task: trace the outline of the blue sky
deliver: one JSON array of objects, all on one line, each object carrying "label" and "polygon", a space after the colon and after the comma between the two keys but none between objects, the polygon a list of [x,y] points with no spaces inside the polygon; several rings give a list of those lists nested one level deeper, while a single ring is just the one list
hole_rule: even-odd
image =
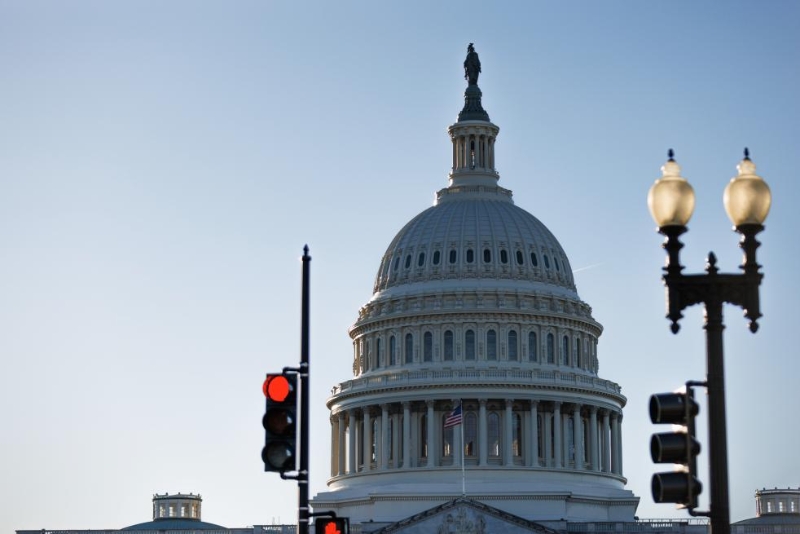
[{"label": "blue sky", "polygon": [[687,517],[670,506],[651,503],[649,477],[660,468],[649,460],[648,396],[705,376],[702,309],[689,310],[676,337],[668,331],[659,276],[664,256],[644,199],[671,147],[698,196],[683,254],[688,273],[702,270],[707,251],[714,250],[723,270],[735,271],[741,256],[720,200],[746,145],[774,195],[759,254],[764,270],[761,331],[751,335],[738,309],[726,307],[726,361],[732,518],[753,517],[755,488],[799,485],[796,382],[800,372],[795,341],[799,221],[790,211],[797,205],[800,131],[800,4],[788,1],[672,2],[395,2],[53,2],[0,0],[0,403],[0,530],[55,528],[118,528],[149,519],[152,493],[199,492],[204,496],[204,519],[230,527],[296,520],[295,486],[261,470],[263,375],[299,361],[300,254],[308,242],[312,260],[312,493],[323,489],[329,468],[329,428],[325,400],[334,384],[350,377],[352,349],[346,332],[369,297],[382,252],[404,223],[431,204],[434,191],[446,185],[451,151],[446,129],[462,106],[465,45],[474,42],[483,64],[484,107],[501,130],[496,151],[502,186],[513,189],[516,203],[540,218],[559,238],[575,268],[579,293],[605,328],[599,347],[600,375],[620,383],[628,400],[623,426],[627,487],[640,496],[639,517]]}]

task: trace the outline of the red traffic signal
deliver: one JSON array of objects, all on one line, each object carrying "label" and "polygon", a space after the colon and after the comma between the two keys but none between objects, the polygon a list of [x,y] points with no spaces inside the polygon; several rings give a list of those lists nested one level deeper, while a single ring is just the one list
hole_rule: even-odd
[{"label": "red traffic signal", "polygon": [[268,400],[275,402],[284,402],[293,392],[293,385],[285,375],[269,374],[263,384],[262,389]]},{"label": "red traffic signal", "polygon": [[292,373],[268,374],[262,386],[262,390],[266,397],[266,411],[262,419],[262,424],[265,430],[265,445],[262,451],[261,455],[266,471],[274,471],[283,472],[295,470],[297,457],[296,450],[297,426],[297,400],[296,393],[297,375]]},{"label": "red traffic signal", "polygon": [[315,534],[349,534],[349,518],[343,517],[339,517],[337,518],[317,518],[315,521]]}]

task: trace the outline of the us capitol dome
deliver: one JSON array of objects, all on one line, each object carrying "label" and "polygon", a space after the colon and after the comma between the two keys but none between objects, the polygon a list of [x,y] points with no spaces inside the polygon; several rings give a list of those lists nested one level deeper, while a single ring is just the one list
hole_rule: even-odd
[{"label": "us capitol dome", "polygon": [[519,531],[549,530],[569,521],[633,521],[638,498],[625,488],[622,461],[622,409],[626,402],[619,385],[598,375],[597,342],[603,327],[593,318],[591,307],[579,298],[569,259],[560,243],[541,221],[514,203],[511,191],[500,186],[494,148],[499,130],[482,107],[478,56],[471,44],[465,63],[465,105],[448,131],[452,144],[452,166],[447,187],[437,191],[434,204],[401,228],[381,258],[371,297],[348,332],[353,342],[352,377],[334,386],[329,401],[332,443],[328,487],[311,501],[315,511],[331,510],[370,531],[399,532],[397,525],[408,526],[451,506],[450,523],[461,521],[461,526],[442,524],[440,532]]}]

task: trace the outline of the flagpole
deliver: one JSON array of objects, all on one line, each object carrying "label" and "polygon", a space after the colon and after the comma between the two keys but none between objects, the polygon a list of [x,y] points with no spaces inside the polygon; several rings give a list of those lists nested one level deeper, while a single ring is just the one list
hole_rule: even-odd
[{"label": "flagpole", "polygon": [[465,420],[463,410],[463,405],[460,399],[459,404],[461,408],[461,450],[462,484],[462,497],[466,497],[465,484],[465,454],[464,431],[464,422]]}]

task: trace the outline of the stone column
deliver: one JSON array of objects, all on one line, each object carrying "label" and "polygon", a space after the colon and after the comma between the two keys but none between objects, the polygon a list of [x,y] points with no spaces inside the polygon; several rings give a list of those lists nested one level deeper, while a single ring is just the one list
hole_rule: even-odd
[{"label": "stone column", "polygon": [[392,462],[392,467],[397,470],[400,466],[400,413],[391,414],[392,422],[392,456],[391,454]]},{"label": "stone column", "polygon": [[553,419],[554,429],[554,467],[559,468],[563,467],[562,457],[563,449],[563,445],[562,418],[560,409],[561,407],[561,402],[555,402],[554,405]]},{"label": "stone column", "polygon": [[590,457],[591,469],[594,471],[600,471],[598,448],[598,435],[597,406],[590,406],[590,437],[589,435],[590,442]]},{"label": "stone column", "polygon": [[619,446],[618,435],[619,437],[618,428],[619,425],[618,420],[618,415],[615,411],[611,416],[611,472],[615,474],[619,474]]},{"label": "stone column", "polygon": [[411,454],[411,415],[409,402],[402,402],[403,413],[402,416],[403,425],[402,423],[403,433],[402,445],[403,455],[402,453],[403,460],[402,465],[404,469],[408,469],[411,465],[412,461]]},{"label": "stone column", "polygon": [[350,474],[357,472],[356,463],[356,423],[355,410],[350,408],[347,412],[348,420],[348,448],[347,469],[347,473]]},{"label": "stone column", "polygon": [[431,468],[438,465],[438,451],[436,447],[436,431],[437,427],[435,418],[434,401],[429,400],[426,401],[427,411],[427,459],[427,466],[425,467]]},{"label": "stone column", "polygon": [[338,454],[337,475],[343,475],[346,471],[346,457],[345,455],[346,451],[345,446],[346,442],[345,435],[345,412],[341,410],[338,414]]},{"label": "stone column", "polygon": [[330,476],[332,477],[338,475],[338,416],[332,416],[330,417],[331,431],[331,446],[330,469]]},{"label": "stone column", "polygon": [[382,404],[381,407],[382,412],[381,415],[381,437],[380,444],[381,442],[380,453],[380,470],[388,470],[388,462],[391,444],[389,440],[389,421],[388,404]]},{"label": "stone column", "polygon": [[523,439],[522,438],[523,446],[522,454],[524,459],[523,463],[526,467],[530,467],[532,464],[532,452],[530,436],[531,438],[531,423],[532,415],[529,404],[529,409],[523,411],[523,422],[522,420],[523,427],[522,431]]},{"label": "stone column", "polygon": [[[562,444],[563,448],[562,453],[563,466],[568,468],[570,463],[569,444],[569,440],[567,436],[569,425],[568,421],[570,417],[566,410],[562,414],[562,431],[563,435],[562,440]],[[574,450],[574,443],[573,448]],[[574,427],[573,430],[574,433]]]},{"label": "stone column", "polygon": [[538,429],[538,401],[531,401],[531,412],[530,410],[531,417],[530,436],[531,444],[530,448],[531,454],[531,461],[528,465],[539,466]]},{"label": "stone column", "polygon": [[372,459],[372,421],[369,407],[363,407],[363,423],[364,427],[363,438],[363,471],[368,471],[371,469]]},{"label": "stone column", "polygon": [[478,447],[479,465],[483,466],[487,465],[487,414],[486,407],[487,399],[479,399],[478,435]]},{"label": "stone column", "polygon": [[453,144],[453,163],[452,168],[454,173],[457,169],[457,150],[458,138],[456,138],[451,141],[453,141],[452,146]]},{"label": "stone column", "polygon": [[622,432],[621,427],[623,418],[623,414],[621,412],[618,414],[617,421],[617,472],[621,477],[623,474],[623,462],[622,439]]},{"label": "stone column", "polygon": [[575,404],[573,411],[573,426],[574,434],[573,438],[574,446],[574,465],[575,469],[584,469],[583,460],[584,456],[583,439],[583,432],[581,414],[581,405]]},{"label": "stone column", "polygon": [[504,465],[509,466],[513,465],[513,451],[512,447],[513,435],[513,400],[507,399],[505,401],[504,426],[504,440],[503,447]]},{"label": "stone column", "polygon": [[601,438],[602,446],[602,458],[601,463],[603,472],[611,472],[610,461],[610,413],[608,410],[604,410],[603,415],[602,440]]},{"label": "stone column", "polygon": [[552,467],[553,463],[552,458],[553,458],[552,423],[552,413],[549,411],[545,411],[543,415],[543,422],[544,442],[545,448],[544,463],[545,467]]}]

